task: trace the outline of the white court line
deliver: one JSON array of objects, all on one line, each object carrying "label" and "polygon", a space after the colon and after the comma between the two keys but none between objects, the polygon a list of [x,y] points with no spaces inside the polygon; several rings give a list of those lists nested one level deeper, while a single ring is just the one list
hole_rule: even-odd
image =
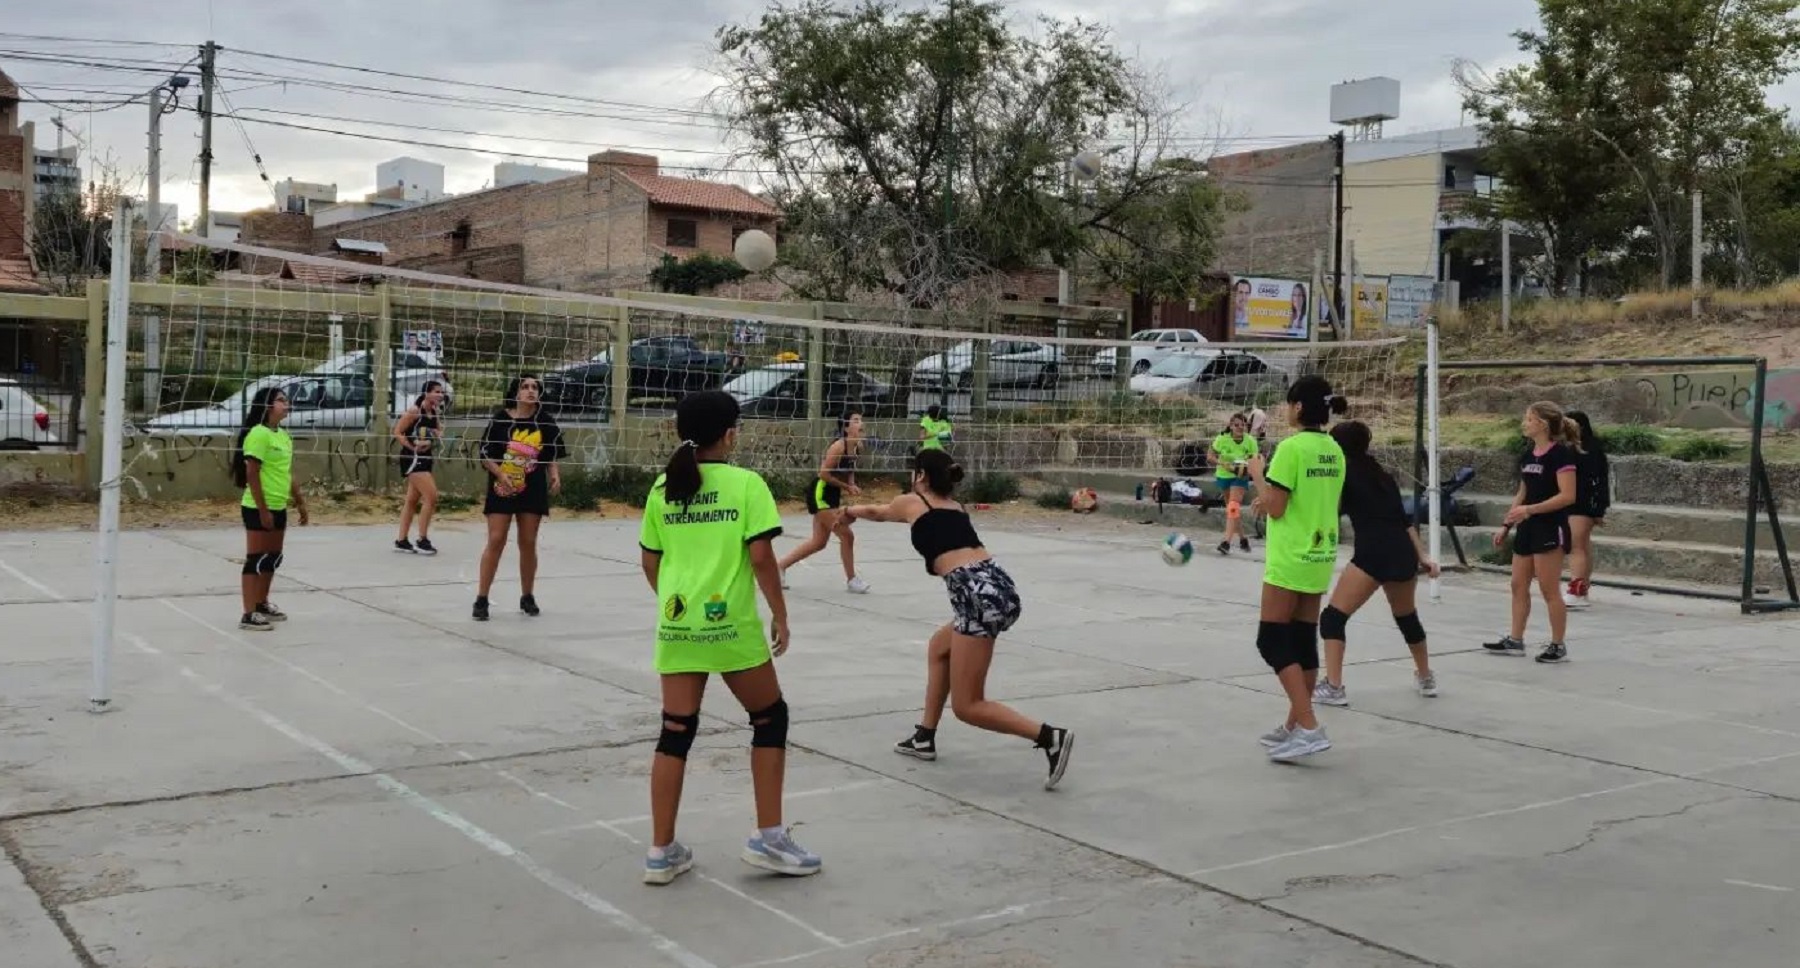
[{"label": "white court line", "polygon": [[1763,884],[1754,882],[1727,879],[1722,882],[1728,885],[1781,893],[1794,893],[1794,888]]},{"label": "white court line", "polygon": [[1761,765],[1800,757],[1800,751],[1725,764],[1696,772],[1690,777],[1663,776],[1634,783],[1514,807],[1455,817],[1394,829],[1338,843],[1328,844],[1282,852],[1250,860],[1198,870],[1183,876],[1194,879],[1214,874],[1260,866],[1292,858],[1351,848],[1405,834],[1527,812],[1663,784],[1679,782],[1700,782],[1696,778],[1712,773]]},{"label": "white court line", "polygon": [[[412,724],[308,670],[219,627],[164,598],[163,604],[228,640],[311,681],[434,744],[449,747],[447,740]],[[730,884],[702,872],[695,872],[696,878],[740,898],[804,931],[817,940],[834,947],[842,945],[841,941],[790,913],[744,893]],[[486,769],[532,796],[577,814],[588,812],[573,804],[536,787],[506,770],[484,764],[481,768]],[[592,821],[582,826],[604,830],[636,846],[647,846],[641,841],[615,824],[603,821]],[[451,748],[455,755],[467,762],[476,758],[465,750]]]},{"label": "white court line", "polygon": [[[560,835],[594,829],[602,829],[647,823],[654,819],[649,815],[645,814],[604,820],[597,820],[545,829],[530,836],[536,838]],[[857,790],[888,785],[897,782],[889,778],[882,778],[851,782],[830,787],[784,792],[783,802],[849,792]],[[720,805],[715,807],[690,809],[683,812],[684,817],[696,814],[723,812],[740,808],[734,805]]]},{"label": "white court line", "polygon": [[[346,773],[366,775],[395,798],[455,830],[471,842],[518,865],[531,877],[625,930],[651,943],[659,952],[684,968],[717,968],[712,963],[644,924],[590,891],[544,867],[531,856],[395,778],[301,730],[182,665],[178,672],[199,688],[330,761]],[[173,661],[138,636],[129,634],[124,637],[146,654]]]},{"label": "white court line", "polygon": [[926,932],[947,930],[968,925],[1017,916],[1033,909],[1061,902],[1063,898],[1053,898],[1048,900],[1015,905],[965,918],[899,930],[788,956],[743,964],[734,968],[763,968],[796,962],[835,951],[845,950]]},{"label": "white court line", "polygon": [[66,601],[65,596],[0,559],[0,571],[3,571],[42,594],[56,601]]}]

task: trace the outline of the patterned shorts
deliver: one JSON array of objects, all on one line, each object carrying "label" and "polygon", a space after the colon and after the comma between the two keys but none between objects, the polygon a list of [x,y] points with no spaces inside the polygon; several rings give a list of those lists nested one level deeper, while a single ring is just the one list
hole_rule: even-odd
[{"label": "patterned shorts", "polygon": [[944,576],[953,611],[952,629],[957,633],[974,637],[994,638],[1011,628],[1021,616],[1022,602],[1011,576],[990,558],[956,569]]}]

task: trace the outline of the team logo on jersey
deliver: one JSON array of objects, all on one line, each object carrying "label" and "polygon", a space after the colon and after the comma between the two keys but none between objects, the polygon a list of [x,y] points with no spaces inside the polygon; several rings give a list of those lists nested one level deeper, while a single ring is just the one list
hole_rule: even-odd
[{"label": "team logo on jersey", "polygon": [[728,612],[727,605],[720,594],[714,594],[703,606],[703,614],[708,622],[717,623],[725,620]]},{"label": "team logo on jersey", "polygon": [[683,596],[678,593],[669,598],[665,604],[663,612],[666,619],[672,622],[681,621],[687,613],[688,607]]}]

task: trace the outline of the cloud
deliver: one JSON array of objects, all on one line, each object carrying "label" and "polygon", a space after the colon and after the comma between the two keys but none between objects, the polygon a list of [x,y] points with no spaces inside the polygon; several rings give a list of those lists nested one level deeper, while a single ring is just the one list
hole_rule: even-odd
[{"label": "cloud", "polygon": [[[209,35],[226,47],[219,64],[231,104],[249,118],[484,149],[485,153],[357,139],[248,121],[242,127],[271,178],[336,183],[348,198],[371,190],[375,164],[402,153],[446,164],[452,191],[480,188],[505,152],[572,159],[538,162],[579,168],[579,159],[610,144],[656,149],[667,165],[718,164],[722,133],[692,112],[714,83],[706,70],[714,32],[724,23],[752,19],[766,6],[758,0],[692,0],[644,3],[621,0],[418,0],[404,4],[325,0],[307,4],[193,3],[175,20],[157,5],[125,5],[112,0],[63,0],[11,10],[1,30],[21,34],[151,39],[185,46],[162,48],[33,41],[0,36],[0,49],[94,59],[137,58],[141,73],[25,62],[0,52],[0,67],[44,97],[114,98],[144,91]],[[1328,134],[1328,87],[1342,80],[1382,73],[1403,81],[1403,115],[1390,131],[1456,125],[1457,99],[1447,73],[1458,56],[1493,66],[1513,56],[1510,32],[1535,22],[1534,0],[1464,4],[1433,0],[1393,0],[1358,6],[1335,0],[1016,0],[1012,11],[1023,21],[1040,14],[1078,16],[1110,26],[1124,51],[1160,67],[1195,111],[1190,134],[1214,134],[1220,117],[1233,134]],[[254,207],[272,202],[237,126],[222,119],[215,127],[214,203],[216,208]],[[65,107],[69,126],[140,175],[145,152],[143,105],[93,112]],[[163,194],[190,216],[197,210],[197,120],[184,112],[165,120]],[[249,50],[607,101],[561,101],[349,72],[253,57]],[[466,99],[559,104],[586,117],[549,117],[466,103]],[[492,138],[280,115],[273,110],[485,133]],[[391,91],[435,93],[433,100],[372,91],[329,91],[297,83],[322,78]],[[27,104],[26,119],[46,122],[53,110]],[[52,90],[69,87],[105,88],[107,95]]]}]

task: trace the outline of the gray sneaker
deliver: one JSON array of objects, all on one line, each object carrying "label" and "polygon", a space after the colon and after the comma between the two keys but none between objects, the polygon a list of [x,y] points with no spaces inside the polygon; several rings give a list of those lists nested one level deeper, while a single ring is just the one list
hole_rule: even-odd
[{"label": "gray sneaker", "polygon": [[646,855],[643,883],[654,885],[666,885],[693,867],[693,854],[691,850],[678,842],[673,842],[664,849],[662,858]]},{"label": "gray sneaker", "polygon": [[1283,723],[1260,737],[1259,742],[1266,748],[1275,748],[1287,741],[1291,734],[1291,730]]},{"label": "gray sneaker", "polygon": [[1315,686],[1312,701],[1317,704],[1341,707],[1348,707],[1350,704],[1345,687],[1334,685],[1327,680],[1321,679]]},{"label": "gray sneaker", "polygon": [[1268,754],[1271,760],[1282,762],[1289,762],[1330,749],[1332,745],[1326,733],[1325,728],[1322,724],[1316,731],[1297,727],[1285,742],[1271,749]]},{"label": "gray sneaker", "polygon": [[1429,698],[1434,698],[1438,696],[1437,682],[1434,673],[1427,672],[1422,674],[1415,673],[1415,685],[1420,695]]},{"label": "gray sneaker", "polygon": [[789,830],[784,829],[770,838],[758,832],[750,837],[741,856],[746,863],[762,869],[790,876],[805,876],[818,873],[822,868],[822,861],[819,856],[808,851],[793,841]]}]

